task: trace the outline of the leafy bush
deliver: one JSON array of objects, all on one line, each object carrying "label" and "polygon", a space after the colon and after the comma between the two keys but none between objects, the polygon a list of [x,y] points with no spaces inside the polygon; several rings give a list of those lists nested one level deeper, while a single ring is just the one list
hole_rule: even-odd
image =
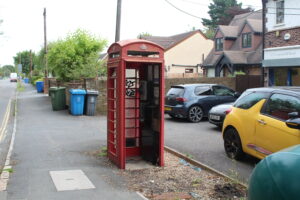
[{"label": "leafy bush", "polygon": [[229,76],[227,77],[236,77],[236,75],[246,75],[246,73],[242,71],[235,71],[234,74],[227,75]]},{"label": "leafy bush", "polygon": [[36,81],[43,81],[43,76],[41,75],[37,75],[39,76],[32,76],[30,80],[31,84],[35,85]]},{"label": "leafy bush", "polygon": [[79,29],[74,33],[70,34],[63,40],[59,40],[55,42],[49,44],[48,58],[49,68],[52,73],[60,80],[67,81],[74,80],[78,80],[82,78],[91,78],[96,77],[99,70],[100,64],[98,61],[99,59],[99,54],[107,44],[107,41],[93,36],[87,32]]}]

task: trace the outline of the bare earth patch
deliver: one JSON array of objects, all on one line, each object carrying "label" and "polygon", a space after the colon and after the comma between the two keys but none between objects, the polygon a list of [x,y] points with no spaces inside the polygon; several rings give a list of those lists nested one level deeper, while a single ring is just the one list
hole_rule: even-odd
[{"label": "bare earth patch", "polygon": [[137,170],[130,170],[120,171],[120,174],[124,176],[127,182],[129,189],[134,191],[138,191],[148,198],[151,199],[171,200],[184,199],[199,199],[203,200],[210,199],[246,199],[246,188],[243,187],[224,178],[211,173],[205,170],[193,166],[187,163],[183,160],[167,152],[165,154],[165,167],[159,167]]}]

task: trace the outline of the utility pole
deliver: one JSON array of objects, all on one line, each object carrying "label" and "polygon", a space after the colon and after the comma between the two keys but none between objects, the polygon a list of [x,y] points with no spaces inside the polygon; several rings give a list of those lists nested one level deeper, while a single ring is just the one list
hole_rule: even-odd
[{"label": "utility pole", "polygon": [[33,65],[32,60],[32,50],[30,50],[30,79],[32,76],[32,63]]},{"label": "utility pole", "polygon": [[45,72],[45,77],[48,77],[48,67],[47,54],[48,50],[47,49],[47,39],[46,24],[46,8],[44,8],[43,17],[44,15],[44,47],[45,51],[44,54],[45,52],[44,56]]},{"label": "utility pole", "polygon": [[117,9],[116,24],[116,31],[115,38],[115,42],[118,42],[120,39],[120,34],[121,18],[121,4],[122,4],[121,0],[117,0]]},{"label": "utility pole", "polygon": [[21,51],[19,54],[19,63],[17,69],[18,74],[21,75],[22,71],[21,57]]}]

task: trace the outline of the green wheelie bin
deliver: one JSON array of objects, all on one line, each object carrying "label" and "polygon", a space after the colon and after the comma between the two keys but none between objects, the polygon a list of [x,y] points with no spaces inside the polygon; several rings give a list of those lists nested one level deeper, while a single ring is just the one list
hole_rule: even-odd
[{"label": "green wheelie bin", "polygon": [[270,155],[260,161],[253,171],[249,182],[248,199],[251,200],[300,200],[300,172],[299,168],[300,164],[300,145],[296,145],[291,147]]},{"label": "green wheelie bin", "polygon": [[66,100],[65,87],[51,87],[50,86],[49,91],[51,97],[52,107],[54,111],[62,110],[66,109]]}]

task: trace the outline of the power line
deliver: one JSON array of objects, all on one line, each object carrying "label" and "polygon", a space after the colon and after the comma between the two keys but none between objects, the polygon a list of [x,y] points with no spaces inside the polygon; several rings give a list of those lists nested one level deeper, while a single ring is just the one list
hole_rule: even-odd
[{"label": "power line", "polygon": [[171,3],[167,0],[165,0],[167,3],[173,7],[181,12],[182,12],[190,16],[200,19],[203,19],[201,17],[197,16],[196,16],[181,9],[177,7]]}]

